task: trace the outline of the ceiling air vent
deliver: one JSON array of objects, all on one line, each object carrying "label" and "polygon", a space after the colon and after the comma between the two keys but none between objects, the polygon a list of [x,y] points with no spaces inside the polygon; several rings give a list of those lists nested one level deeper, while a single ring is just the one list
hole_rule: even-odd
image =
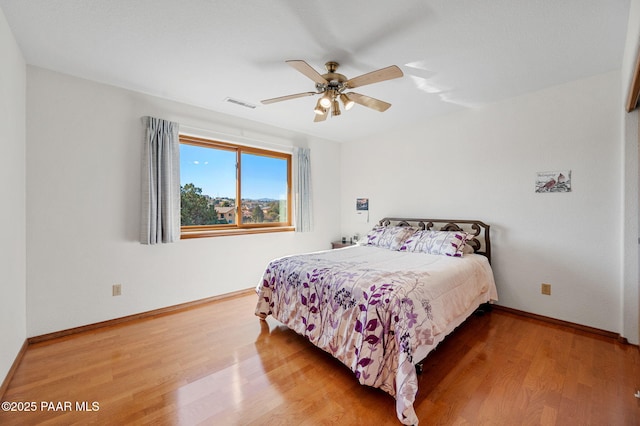
[{"label": "ceiling air vent", "polygon": [[227,102],[239,105],[247,108],[254,109],[256,108],[256,105],[251,104],[247,102],[232,98],[228,97],[224,99]]}]

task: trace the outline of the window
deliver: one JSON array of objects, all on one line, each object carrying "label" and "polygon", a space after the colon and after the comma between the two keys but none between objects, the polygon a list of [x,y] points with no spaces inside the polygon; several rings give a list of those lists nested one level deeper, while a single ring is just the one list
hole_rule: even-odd
[{"label": "window", "polygon": [[291,155],[289,154],[181,135],[180,140],[181,227],[182,238],[265,232],[288,231],[293,230],[291,223]]}]

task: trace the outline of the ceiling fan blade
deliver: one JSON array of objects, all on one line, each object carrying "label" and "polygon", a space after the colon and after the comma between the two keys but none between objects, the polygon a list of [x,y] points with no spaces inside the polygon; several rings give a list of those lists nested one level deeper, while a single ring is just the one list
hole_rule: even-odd
[{"label": "ceiling fan blade", "polygon": [[315,114],[314,122],[320,122],[325,121],[329,114],[329,111],[328,111],[323,114]]},{"label": "ceiling fan blade", "polygon": [[287,60],[286,63],[315,82],[319,84],[325,85],[329,82],[321,76],[318,72],[303,60]]},{"label": "ceiling fan blade", "polygon": [[375,71],[370,72],[354,78],[353,78],[344,83],[349,88],[354,88],[387,80],[398,78],[403,76],[403,73],[401,69],[395,65],[394,65]]},{"label": "ceiling fan blade", "polygon": [[263,104],[269,104],[282,101],[298,98],[308,96],[316,95],[318,93],[316,92],[304,92],[302,93],[301,93],[289,95],[263,100],[260,102]]},{"label": "ceiling fan blade", "polygon": [[354,102],[372,109],[382,112],[386,111],[392,104],[367,96],[352,92],[347,93],[348,97],[354,101]]}]

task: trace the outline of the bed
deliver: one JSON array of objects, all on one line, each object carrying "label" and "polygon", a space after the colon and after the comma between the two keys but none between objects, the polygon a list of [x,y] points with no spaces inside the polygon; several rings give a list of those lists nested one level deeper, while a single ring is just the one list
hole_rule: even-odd
[{"label": "bed", "polygon": [[343,363],[352,371],[361,384],[379,388],[396,398],[396,415],[403,424],[418,424],[418,418],[413,407],[418,389],[418,375],[416,367],[441,341],[482,305],[498,299],[491,265],[490,226],[478,220],[453,220],[385,218],[376,225],[359,244],[350,247],[278,258],[269,263],[257,288],[258,298],[255,314],[263,319],[270,315]]}]

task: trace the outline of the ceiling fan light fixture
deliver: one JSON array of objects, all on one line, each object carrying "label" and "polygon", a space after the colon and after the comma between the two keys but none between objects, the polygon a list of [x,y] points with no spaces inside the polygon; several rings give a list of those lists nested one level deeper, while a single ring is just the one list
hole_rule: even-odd
[{"label": "ceiling fan light fixture", "polygon": [[342,94],[341,93],[340,98],[343,103],[345,110],[350,110],[353,106],[355,104],[353,100],[346,94]]},{"label": "ceiling fan light fixture", "polygon": [[332,103],[332,101],[329,92],[325,92],[325,94],[320,98],[319,102],[322,107],[326,108],[330,108]]},{"label": "ceiling fan light fixture", "polygon": [[319,115],[323,115],[327,113],[327,108],[322,106],[321,100],[323,98],[319,99],[314,109],[315,114]]},{"label": "ceiling fan light fixture", "polygon": [[336,99],[334,99],[332,103],[332,116],[337,116],[341,114],[341,113],[338,100]]}]

